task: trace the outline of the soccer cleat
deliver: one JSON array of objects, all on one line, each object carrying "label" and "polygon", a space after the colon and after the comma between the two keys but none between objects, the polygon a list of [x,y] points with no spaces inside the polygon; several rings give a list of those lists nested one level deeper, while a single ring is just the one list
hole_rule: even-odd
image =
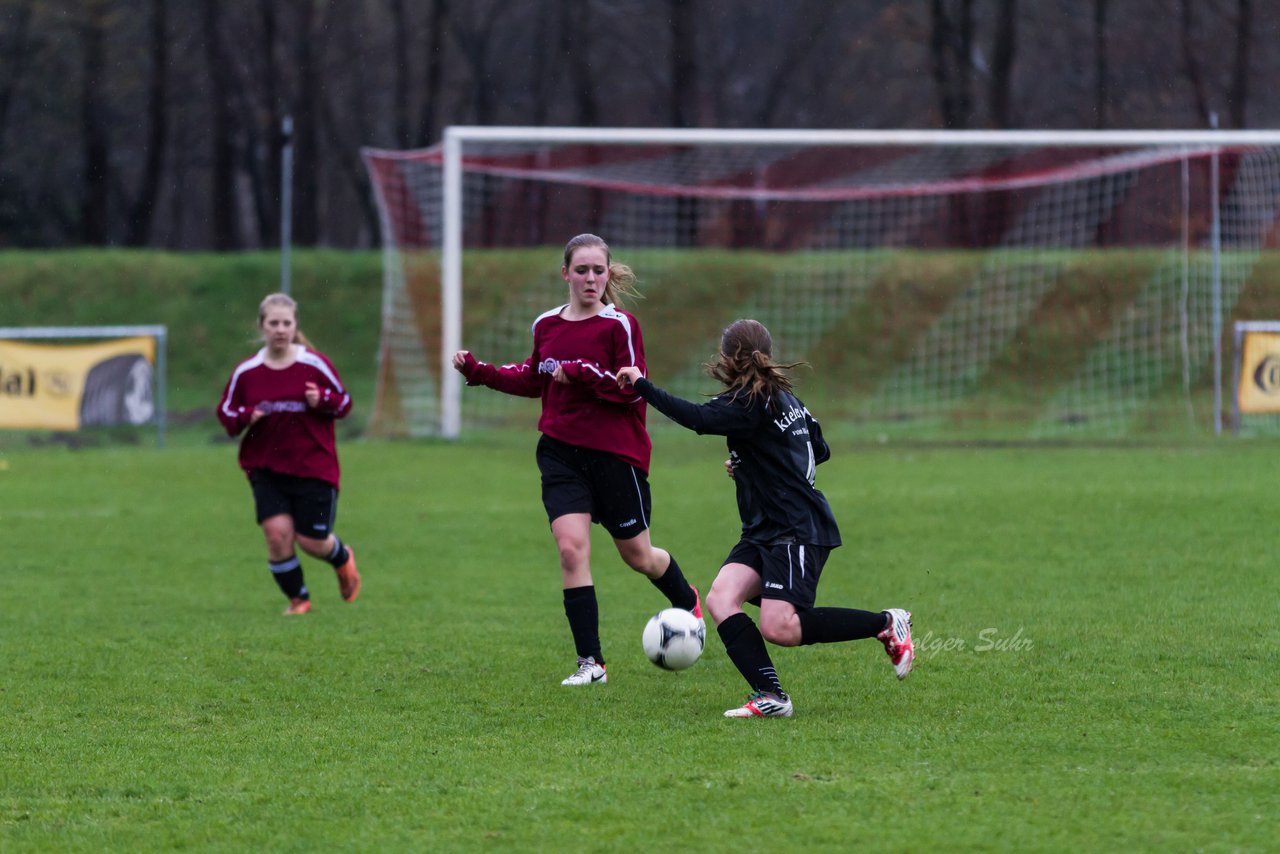
[{"label": "soccer cleat", "polygon": [[695,594],[695,603],[693,608],[691,609],[691,613],[698,619],[700,624],[705,631],[705,621],[703,618],[703,614],[701,604],[699,589],[691,584],[689,585]]},{"label": "soccer cleat", "polygon": [[790,699],[784,695],[781,698],[765,692],[756,692],[750,696],[743,706],[730,709],[724,712],[724,717],[735,718],[766,717],[790,717],[793,713],[793,705]]},{"label": "soccer cleat", "polygon": [[361,580],[357,568],[353,549],[347,544],[348,558],[342,566],[335,568],[342,598],[349,603],[354,601],[359,593],[361,585]]},{"label": "soccer cleat", "polygon": [[905,679],[912,670],[914,655],[914,648],[911,633],[911,613],[902,609],[893,608],[884,611],[888,619],[886,627],[876,636],[882,643],[894,666],[895,672],[899,680]]},{"label": "soccer cleat", "polygon": [[573,674],[563,680],[561,684],[569,686],[599,684],[607,683],[606,665],[596,663],[594,657],[578,658],[578,668]]},{"label": "soccer cleat", "polygon": [[300,615],[308,613],[311,609],[311,603],[309,599],[299,598],[291,598],[289,605],[283,613],[286,615]]}]

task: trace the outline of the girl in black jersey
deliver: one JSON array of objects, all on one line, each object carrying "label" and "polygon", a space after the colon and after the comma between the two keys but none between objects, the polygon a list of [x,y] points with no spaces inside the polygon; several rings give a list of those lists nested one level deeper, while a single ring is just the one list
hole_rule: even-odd
[{"label": "girl in black jersey", "polygon": [[[794,394],[787,371],[796,366],[773,363],[771,335],[761,323],[750,319],[734,321],[723,333],[717,360],[708,366],[710,375],[724,384],[725,391],[701,406],[673,396],[646,380],[639,366],[620,368],[617,373],[620,387],[630,386],[664,415],[697,433],[726,436],[729,455],[725,465],[735,483],[742,528],[740,540],[729,553],[707,595],[706,604],[729,656],[753,690],[745,705],[725,711],[727,717],[790,717],[794,704],[782,688],[764,641],[786,647],[875,637],[882,642],[901,680],[911,672],[914,655],[909,612],[896,608],[878,612],[832,607],[814,607],[818,580],[830,551],[841,544],[838,528],[826,498],[814,486],[816,465],[830,458],[817,421]],[[742,609],[747,601],[760,606],[760,628]]]}]

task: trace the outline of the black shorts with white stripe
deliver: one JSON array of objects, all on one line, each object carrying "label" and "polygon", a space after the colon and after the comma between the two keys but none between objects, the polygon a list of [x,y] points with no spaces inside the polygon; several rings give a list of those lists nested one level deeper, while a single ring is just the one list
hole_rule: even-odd
[{"label": "black shorts with white stripe", "polygon": [[[800,608],[811,608],[815,604],[817,587],[822,570],[832,550],[830,547],[792,543],[759,544],[744,539],[738,542],[723,561],[722,566],[733,563],[746,565],[760,574],[762,581],[762,598],[784,600]],[[758,605],[760,601],[753,599],[753,603]]]},{"label": "black shorts with white stripe", "polygon": [[629,463],[607,452],[575,446],[543,435],[538,442],[536,456],[541,476],[541,493],[549,522],[569,513],[590,513],[593,522],[598,522],[616,539],[630,539],[648,529],[651,509],[650,489],[645,473]]}]

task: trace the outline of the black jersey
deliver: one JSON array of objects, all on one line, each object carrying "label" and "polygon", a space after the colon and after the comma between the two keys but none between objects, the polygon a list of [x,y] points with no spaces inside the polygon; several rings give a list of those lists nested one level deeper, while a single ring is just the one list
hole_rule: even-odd
[{"label": "black jersey", "polygon": [[744,540],[764,544],[789,542],[833,548],[841,544],[839,530],[827,500],[815,486],[816,465],[831,457],[818,423],[800,400],[788,392],[777,392],[770,397],[723,394],[701,405],[675,397],[641,377],[634,387],[652,406],[679,424],[698,433],[725,436],[732,463]]}]

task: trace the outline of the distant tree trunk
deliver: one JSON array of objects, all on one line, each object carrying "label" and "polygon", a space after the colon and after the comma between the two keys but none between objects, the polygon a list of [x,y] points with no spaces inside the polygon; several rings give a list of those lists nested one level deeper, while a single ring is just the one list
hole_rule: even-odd
[{"label": "distant tree trunk", "polygon": [[410,75],[409,40],[409,27],[404,0],[389,0],[392,34],[392,108],[394,119],[394,129],[396,146],[405,147],[411,144],[409,109],[409,89],[408,82]]},{"label": "distant tree trunk", "polygon": [[688,128],[697,126],[698,82],[695,9],[692,0],[668,0],[669,16],[668,20],[671,42],[671,79],[672,91],[669,103],[671,108],[670,122],[673,128]]},{"label": "distant tree trunk", "polygon": [[562,55],[566,58],[569,70],[569,88],[573,98],[577,125],[591,127],[599,124],[600,109],[596,95],[597,90],[590,65],[590,51],[579,49],[581,42],[592,30],[589,0],[560,0],[561,38],[559,48]]},{"label": "distant tree trunk", "polygon": [[277,5],[272,2],[259,4],[262,40],[260,49],[263,60],[263,74],[262,87],[266,116],[266,127],[261,139],[267,140],[261,157],[260,174],[255,181],[258,187],[255,204],[259,225],[259,240],[264,247],[278,244],[281,236],[280,207],[281,200],[283,132],[284,111],[279,86],[280,75],[277,51],[278,17]]},{"label": "distant tree trunk", "polygon": [[168,123],[167,95],[169,68],[166,0],[151,0],[151,28],[150,51],[152,60],[147,110],[148,132],[140,190],[130,209],[126,242],[129,246],[144,246],[149,240],[164,165]]},{"label": "distant tree trunk", "polygon": [[234,203],[234,175],[235,153],[233,136],[234,126],[230,102],[231,84],[228,60],[221,38],[221,0],[202,0],[206,63],[209,75],[210,143],[212,147],[212,162],[210,196],[213,249],[221,251],[237,248]]},{"label": "distant tree trunk", "polygon": [[1000,0],[994,36],[992,68],[989,86],[992,122],[998,128],[1010,128],[1013,124],[1011,109],[1011,93],[1012,71],[1016,49],[1017,33],[1016,25],[1017,9],[1017,0]]},{"label": "distant tree trunk", "polygon": [[1195,52],[1193,33],[1192,4],[1191,0],[1180,0],[1180,12],[1181,44],[1185,69],[1191,88],[1197,115],[1205,126],[1209,126],[1211,110],[1209,105],[1202,73]]},{"label": "distant tree trunk", "polygon": [[948,14],[943,0],[930,0],[931,28],[931,71],[938,89],[942,125],[948,129],[963,129],[969,127],[972,116],[972,96],[971,92],[973,31],[972,0],[960,0],[959,21],[954,23]]},{"label": "distant tree trunk", "polygon": [[110,175],[110,146],[104,106],[102,101],[107,85],[105,49],[106,0],[86,0],[81,31],[82,50],[81,109],[83,144],[82,156],[84,185],[82,193],[80,223],[80,238],[85,244],[101,245],[107,242]]},{"label": "distant tree trunk", "polygon": [[[696,21],[693,0],[668,0],[669,24],[671,43],[671,126],[678,128],[694,127],[697,123],[698,88]],[[701,212],[697,197],[681,196],[676,199],[675,213],[676,221],[675,241],[681,246],[696,246],[699,240]]]},{"label": "distant tree trunk", "polygon": [[1107,39],[1106,16],[1107,0],[1094,0],[1094,25],[1095,93],[1095,126],[1099,129],[1108,128],[1108,77],[1106,43]]},{"label": "distant tree trunk", "polygon": [[[535,26],[530,28],[529,39],[531,58],[531,83],[534,97],[530,123],[537,126],[547,125],[548,108],[554,96],[554,79],[550,71],[552,56],[557,41],[553,34],[562,27],[555,18],[553,10],[549,9],[546,13],[537,15]],[[531,246],[543,245],[546,237],[546,224],[545,220],[547,189],[545,182],[528,182],[525,193],[528,212],[526,219],[526,239]]]},{"label": "distant tree trunk", "polygon": [[439,137],[439,103],[443,86],[443,37],[450,20],[450,9],[448,0],[433,0],[428,27],[424,76],[425,80],[422,112],[418,127],[417,146],[428,146]]},{"label": "distant tree trunk", "polygon": [[[589,0],[559,0],[560,38],[558,49],[568,68],[568,83],[575,117],[572,122],[586,128],[600,125],[600,108],[597,96],[597,88],[590,63],[591,51],[579,49],[582,43],[594,29],[591,17]],[[589,191],[587,203],[582,212],[583,231],[598,232],[603,219],[606,195],[601,189],[594,188]],[[598,160],[597,152],[591,151],[585,160],[588,165]]]},{"label": "distant tree trunk", "polygon": [[316,23],[324,21],[328,0],[302,0],[298,32],[297,70],[299,82],[294,114],[295,139],[294,204],[293,229],[294,242],[302,246],[316,246],[320,237],[320,177],[323,172],[320,161],[320,100],[322,96],[318,55],[321,49],[320,34],[324,28]]},{"label": "distant tree trunk", "polygon": [[3,143],[8,124],[13,94],[27,65],[27,60],[30,53],[30,44],[28,36],[34,3],[29,2],[18,5],[14,18],[5,27],[10,36],[0,53],[4,63],[0,68],[0,144]]},{"label": "distant tree trunk", "polygon": [[1237,0],[1237,10],[1235,52],[1229,102],[1231,122],[1234,128],[1245,128],[1247,123],[1248,80],[1252,29],[1252,12],[1250,0]]},{"label": "distant tree trunk", "polygon": [[823,33],[833,27],[832,17],[833,9],[838,0],[822,0],[815,6],[806,7],[810,12],[803,18],[807,25],[802,35],[797,38],[789,39],[777,46],[781,51],[778,61],[768,73],[761,97],[756,100],[752,122],[755,127],[765,128],[774,126],[779,106],[793,89],[796,74],[805,67],[805,61]]},{"label": "distant tree trunk", "polygon": [[[321,99],[320,107],[325,135],[330,142],[331,149],[341,153],[337,160],[337,166],[343,177],[349,182],[351,191],[359,203],[363,229],[376,242],[380,233],[380,224],[377,210],[373,200],[369,182],[360,160],[354,153],[358,150],[359,144],[343,137],[338,119],[332,102],[328,99]],[[365,97],[363,90],[355,89],[355,98]]]}]

